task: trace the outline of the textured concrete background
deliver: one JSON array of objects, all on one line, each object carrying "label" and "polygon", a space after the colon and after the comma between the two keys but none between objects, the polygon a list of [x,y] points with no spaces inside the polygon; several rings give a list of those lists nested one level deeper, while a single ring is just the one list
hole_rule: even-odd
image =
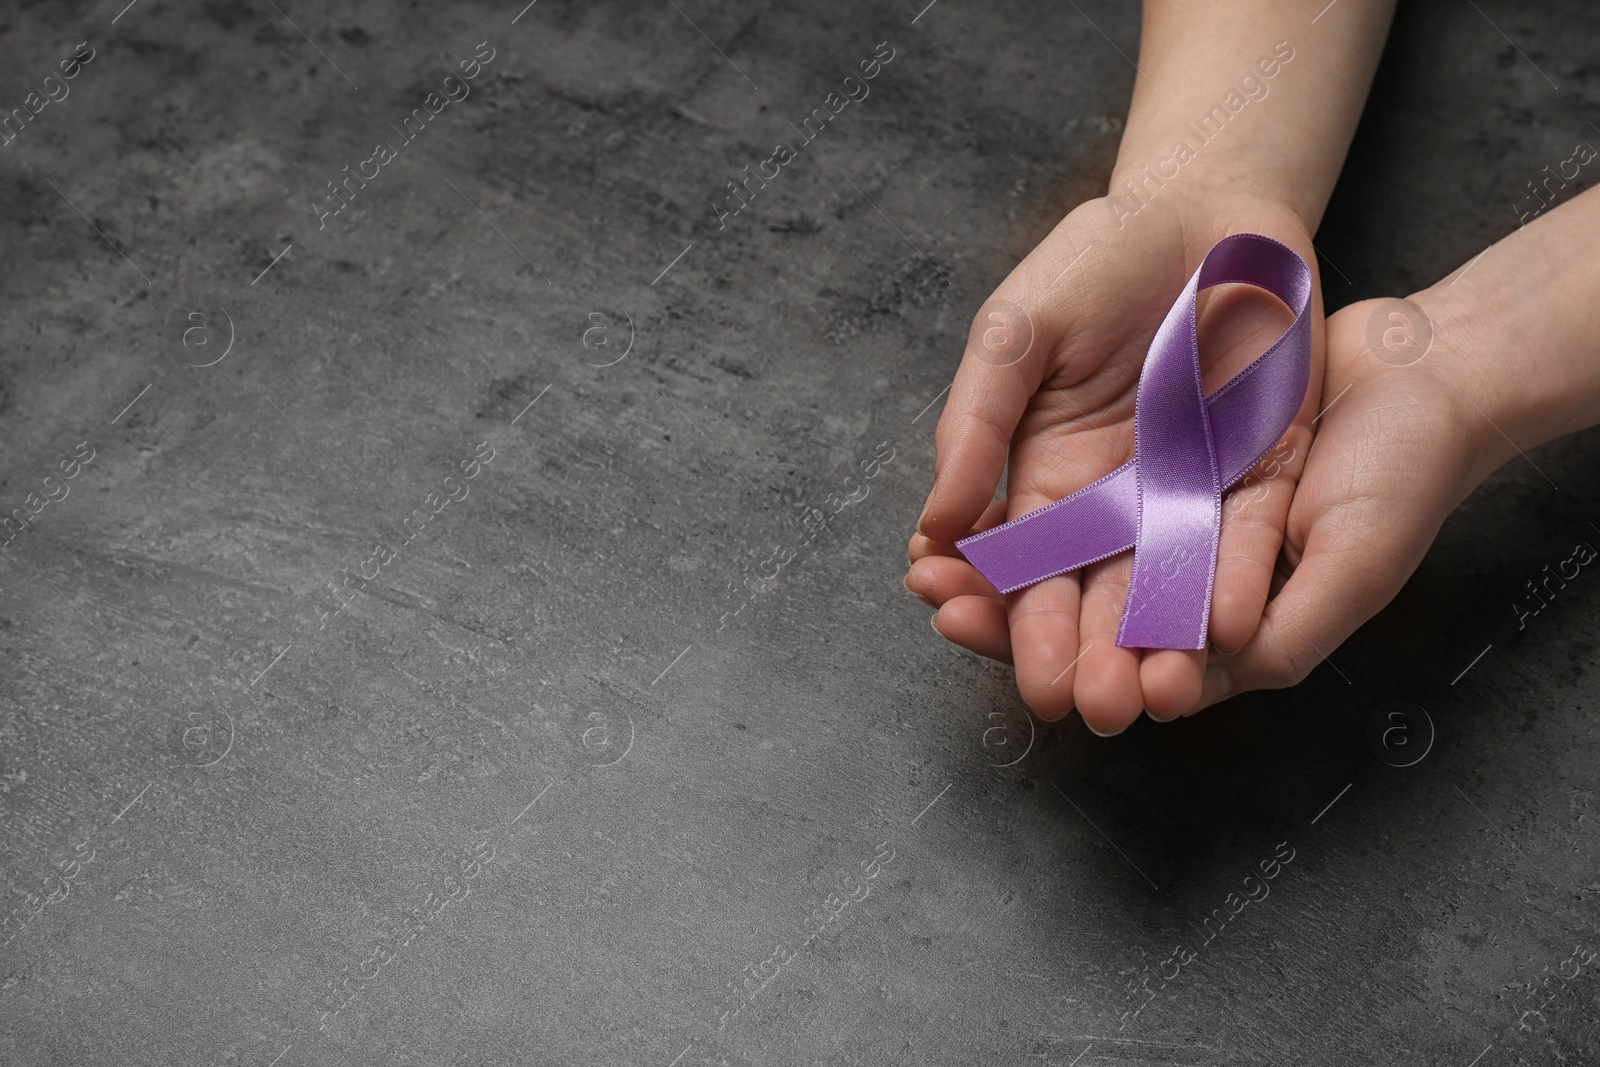
[{"label": "textured concrete background", "polygon": [[[972,313],[1015,261],[1107,176],[1134,74],[1135,4],[900,0],[874,4],[588,3],[335,3],[8,3],[0,14],[0,107],[15,108],[86,39],[95,56],[0,154],[0,509],[20,507],[82,442],[93,456],[0,555],[0,1063],[21,1065],[878,1064],[1581,1063],[1600,1057],[1594,647],[1600,579],[1577,579],[1519,632],[1513,603],[1580,540],[1600,544],[1593,433],[1555,444],[1502,471],[1462,509],[1404,595],[1302,686],[1112,740],[1029,720],[1004,671],[945,645],[900,586],[905,540],[931,478],[931,432]],[[1526,183],[1600,135],[1594,4],[1440,0],[1405,5],[1348,172],[1320,238],[1330,307],[1430,282],[1514,227]],[[749,207],[719,226],[710,205],[885,40],[895,58]],[[475,49],[494,58],[339,214],[318,225],[317,202]],[[1424,707],[1438,734],[1426,760],[1402,769],[1376,759],[1367,730],[1395,699]],[[797,533],[801,508],[846,502],[820,535]],[[1238,910],[1245,877],[1266,863],[1270,894]],[[1316,48],[1318,0],[1295,47]]]}]

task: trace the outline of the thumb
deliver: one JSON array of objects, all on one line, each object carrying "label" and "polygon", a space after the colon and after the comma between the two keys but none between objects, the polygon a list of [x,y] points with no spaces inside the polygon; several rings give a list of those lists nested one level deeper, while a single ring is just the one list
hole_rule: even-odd
[{"label": "thumb", "polygon": [[1386,608],[1417,568],[1443,521],[1429,523],[1416,516],[1397,516],[1391,504],[1386,515],[1381,500],[1354,506],[1332,519],[1326,512],[1310,532],[1299,564],[1266,608],[1254,637],[1234,655],[1212,655],[1205,675],[1202,697],[1195,711],[1245,691],[1296,686],[1324,661],[1347,682],[1351,681],[1330,657],[1335,650],[1364,623]]},{"label": "thumb", "polygon": [[924,536],[937,541],[952,541],[969,534],[991,501],[1006,465],[1010,443],[1029,402],[1040,386],[1056,339],[1047,328],[1048,317],[1040,312],[1040,304],[1020,286],[1004,285],[980,307],[969,330],[965,351],[935,433],[935,480],[917,527]]}]

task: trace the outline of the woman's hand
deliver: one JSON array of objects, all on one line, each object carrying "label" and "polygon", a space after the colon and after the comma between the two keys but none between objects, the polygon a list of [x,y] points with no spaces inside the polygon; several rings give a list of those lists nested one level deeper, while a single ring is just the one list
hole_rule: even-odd
[{"label": "woman's hand", "polygon": [[1492,401],[1477,402],[1479,356],[1494,353],[1468,317],[1438,308],[1437,287],[1407,300],[1370,300],[1347,307],[1327,320],[1327,375],[1323,393],[1331,405],[1321,419],[1288,514],[1282,564],[1285,572],[1253,638],[1236,655],[1211,655],[1201,699],[1186,715],[1242,691],[1296,685],[1357,629],[1391,602],[1419,565],[1447,517],[1497,467],[1518,452],[1505,432],[1519,432],[1509,418],[1503,428],[1494,420]]},{"label": "woman's hand", "polygon": [[[1343,162],[1382,49],[1395,0],[1344,0],[1328,18],[1314,19],[1312,48],[1304,9],[1272,0],[1233,0],[1221,5],[1178,0],[1145,0],[1133,98],[1107,196],[1074,210],[1011,274],[976,318],[937,436],[936,481],[912,544],[908,589],[939,607],[935,628],[974,651],[1015,662],[1022,697],[1043,716],[1056,719],[1076,705],[1092,730],[1119,731],[1144,708],[1170,717],[1203,700],[1204,652],[1123,649],[1114,644],[1131,571],[1131,553],[1030,587],[1003,600],[955,550],[952,541],[1075,492],[1124,463],[1132,453],[1136,385],[1149,341],[1212,244],[1235,232],[1259,232],[1293,247],[1316,271],[1311,239]],[[1313,387],[1279,450],[1227,502],[1209,632],[1216,647],[1238,649],[1256,632],[1297,475],[1304,461],[1322,380],[1321,297],[1313,307]],[[1208,387],[1213,389],[1278,336],[1290,319],[1276,299],[1250,288],[1220,287],[1202,298],[1200,326]],[[1008,500],[990,504],[1009,455]]]},{"label": "woman's hand", "polygon": [[[1001,598],[953,546],[959,538],[1039,508],[1090,484],[1125,463],[1133,455],[1135,390],[1148,346],[1166,313],[1214,242],[1234,232],[1259,232],[1284,242],[1316,268],[1307,228],[1286,204],[1274,203],[1253,186],[1209,188],[1170,182],[1130,215],[1126,201],[1094,200],[1073,211],[1004,281],[974,319],[965,353],[936,433],[936,480],[911,543],[907,588],[939,608],[934,627],[949,639],[982,654],[1015,663],[1020,695],[1042,718],[1057,719],[1076,706],[1090,727],[1101,734],[1120,731],[1145,708],[1165,718],[1194,709],[1205,698],[1206,652],[1122,648],[1115,644],[1131,572],[1131,552]],[[1216,648],[1238,650],[1257,632],[1297,479],[1311,439],[1323,377],[1319,295],[1314,305],[1312,387],[1283,442],[1225,501],[1209,633]],[[1291,316],[1276,298],[1250,287],[1226,286],[1202,294],[1200,324],[1202,363],[1208,393],[1260,354],[1286,328]],[[992,500],[1003,471],[1007,473],[1007,497]]]},{"label": "woman's hand", "polygon": [[1494,469],[1544,442],[1600,422],[1600,361],[1595,358],[1600,328],[1600,262],[1586,252],[1600,242],[1600,189],[1591,189],[1520,228],[1439,282],[1405,300],[1369,301],[1343,309],[1327,321],[1326,410],[1288,515],[1283,561],[1291,573],[1267,609],[1257,633],[1236,656],[1212,655],[1198,709],[1238,692],[1293,685],[1390,601],[1417,567],[1446,518]]}]

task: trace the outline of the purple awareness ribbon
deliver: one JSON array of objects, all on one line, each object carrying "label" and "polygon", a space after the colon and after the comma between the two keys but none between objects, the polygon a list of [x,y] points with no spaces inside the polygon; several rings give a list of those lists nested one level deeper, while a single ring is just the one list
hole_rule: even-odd
[{"label": "purple awareness ribbon", "polygon": [[[1281,438],[1305,398],[1310,373],[1312,276],[1306,262],[1289,247],[1259,234],[1236,234],[1219,241],[1208,253],[1157,332],[1142,370],[1136,398],[1134,459],[1106,477],[1043,508],[957,542],[958,549],[995,588],[1005,594],[1134,548],[1134,568],[1117,644],[1124,647],[1205,649],[1218,552],[1222,493],[1243,478]],[[1260,356],[1208,398],[1203,391],[1196,324],[1198,291],[1224,283],[1246,283],[1273,293],[1295,313],[1293,324]]]}]

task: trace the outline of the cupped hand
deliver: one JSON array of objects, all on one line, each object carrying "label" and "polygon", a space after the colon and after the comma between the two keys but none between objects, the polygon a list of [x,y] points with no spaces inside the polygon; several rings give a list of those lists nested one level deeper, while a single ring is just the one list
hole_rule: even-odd
[{"label": "cupped hand", "polygon": [[[936,435],[935,482],[911,542],[907,589],[938,608],[934,627],[949,639],[981,654],[1014,663],[1020,695],[1042,718],[1057,719],[1075,707],[1096,733],[1117,733],[1147,707],[1156,718],[1171,718],[1200,706],[1221,678],[1208,678],[1206,652],[1125,648],[1115,644],[1133,564],[1131,552],[1001,597],[960,554],[954,541],[1036,509],[1088,485],[1124,464],[1133,454],[1136,389],[1147,348],[1161,322],[1212,245],[1230,233],[1259,232],[1291,246],[1316,269],[1307,229],[1285,208],[1255,191],[1188,190],[1173,183],[1131,217],[1107,198],[1080,205],[1014,269],[977,314]],[[1311,439],[1323,375],[1320,296],[1314,300],[1312,387],[1284,440],[1225,501],[1209,631],[1215,649],[1244,648],[1260,624],[1295,487]],[[1277,299],[1249,286],[1221,286],[1201,294],[1200,336],[1205,385],[1208,394],[1261,353],[1287,326],[1292,316]],[[1003,473],[1007,495],[993,499]]]},{"label": "cupped hand", "polygon": [[1318,419],[1316,435],[1288,511],[1280,579],[1255,634],[1235,655],[1211,654],[1202,695],[1188,714],[1240,692],[1297,685],[1347,638],[1390,603],[1420,563],[1447,517],[1493,470],[1517,452],[1471,396],[1471,360],[1461,358],[1478,347],[1470,325],[1457,321],[1447,325],[1425,292],[1407,300],[1371,300],[1349,306],[1327,319],[1326,412]]}]

